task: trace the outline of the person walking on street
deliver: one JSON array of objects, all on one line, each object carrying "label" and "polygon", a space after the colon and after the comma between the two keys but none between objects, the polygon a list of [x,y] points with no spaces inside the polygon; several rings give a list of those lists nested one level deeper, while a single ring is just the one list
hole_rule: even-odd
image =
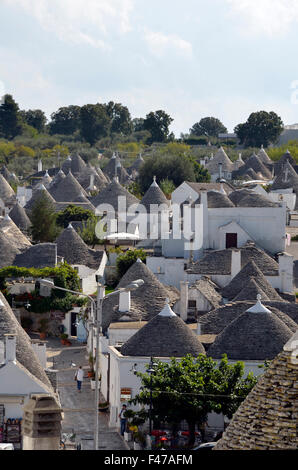
[{"label": "person walking on street", "polygon": [[120,432],[123,437],[126,430],[126,424],[127,418],[125,416],[126,409],[126,405],[124,403],[122,407],[122,408],[119,414],[120,422]]},{"label": "person walking on street", "polygon": [[81,391],[81,386],[83,381],[84,373],[82,367],[83,366],[79,366],[79,368],[76,373],[75,378],[75,379],[77,382],[77,388],[80,393]]}]

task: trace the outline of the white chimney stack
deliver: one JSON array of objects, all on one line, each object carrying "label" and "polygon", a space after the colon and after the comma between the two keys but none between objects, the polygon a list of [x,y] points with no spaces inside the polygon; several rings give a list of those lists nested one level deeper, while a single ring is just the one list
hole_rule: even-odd
[{"label": "white chimney stack", "polygon": [[122,312],[129,312],[131,308],[131,295],[130,291],[127,292],[123,291],[125,292],[120,292],[119,299],[119,311]]},{"label": "white chimney stack", "polygon": [[188,312],[188,287],[189,283],[188,282],[180,281],[180,315],[181,319],[185,321],[187,320]]},{"label": "white chimney stack", "polygon": [[202,333],[201,332],[201,325],[198,321],[197,326],[197,334],[199,337]]},{"label": "white chimney stack", "polygon": [[239,250],[232,250],[231,255],[231,280],[240,272],[241,268],[241,251]]},{"label": "white chimney stack", "polygon": [[31,343],[34,350],[44,370],[47,366],[46,344],[46,342],[44,342],[33,340]]},{"label": "white chimney stack", "polygon": [[38,172],[41,172],[43,167],[43,164],[41,158],[38,162]]},{"label": "white chimney stack", "polygon": [[16,360],[16,334],[5,334],[5,357],[6,363],[9,362],[15,362]]}]

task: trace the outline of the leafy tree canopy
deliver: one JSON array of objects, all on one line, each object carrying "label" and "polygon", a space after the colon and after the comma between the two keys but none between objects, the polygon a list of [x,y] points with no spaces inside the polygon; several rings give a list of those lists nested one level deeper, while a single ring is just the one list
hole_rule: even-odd
[{"label": "leafy tree canopy", "polygon": [[24,122],[28,124],[30,126],[34,128],[40,133],[44,132],[47,119],[44,112],[41,110],[37,109],[35,110],[21,111],[21,115]]},{"label": "leafy tree canopy", "polygon": [[0,106],[0,135],[6,139],[12,139],[18,135],[22,133],[22,120],[18,104],[15,101],[11,95],[7,94],[3,98],[3,102]]},{"label": "leafy tree canopy", "polygon": [[94,145],[95,142],[103,137],[105,137],[109,134],[110,128],[110,118],[106,110],[106,106],[98,103],[96,105],[88,104],[81,107],[80,114],[80,131],[82,136],[89,144]]},{"label": "leafy tree canopy", "polygon": [[280,117],[274,112],[259,111],[251,114],[245,123],[237,125],[234,130],[240,140],[240,144],[242,144],[246,147],[250,146],[255,147],[261,147],[263,144],[265,148],[271,143],[275,143],[283,130],[284,126]]},{"label": "leafy tree canopy", "polygon": [[80,125],[80,106],[71,105],[69,106],[60,108],[55,112],[51,114],[51,121],[49,125],[50,134],[56,134],[67,135],[72,134],[79,129]]},{"label": "leafy tree canopy", "polygon": [[222,124],[220,120],[214,117],[204,117],[206,118],[202,118],[199,122],[195,123],[191,129],[190,128],[190,133],[191,135],[200,136],[204,136],[202,135],[217,137],[219,133],[225,133],[227,132],[227,128]]},{"label": "leafy tree canopy", "polygon": [[155,371],[150,378],[150,374],[137,372],[137,376],[141,379],[141,386],[140,393],[133,399],[132,403],[148,406],[150,402],[150,383],[152,379],[152,395],[153,411],[152,416],[155,421],[172,423],[175,430],[180,422],[185,419],[188,423],[190,432],[190,445],[194,444],[194,437],[195,425],[205,423],[208,413],[212,412],[221,413],[230,418],[254,386],[257,380],[251,373],[244,379],[244,364],[240,362],[230,365],[225,354],[218,365],[213,359],[202,354],[197,357],[187,356],[181,359],[172,358],[170,363],[156,361]]},{"label": "leafy tree canopy", "polygon": [[127,107],[122,105],[119,103],[115,103],[112,101],[104,105],[107,113],[110,119],[110,131],[113,133],[118,133],[122,134],[127,135],[131,134],[133,127],[130,113]]},{"label": "leafy tree canopy", "polygon": [[30,216],[31,226],[31,233],[33,241],[41,243],[49,242],[53,242],[57,237],[60,231],[56,224],[56,214],[54,205],[47,198],[44,193],[34,202]]},{"label": "leafy tree canopy", "polygon": [[149,113],[144,121],[144,129],[149,131],[151,134],[151,142],[166,142],[169,136],[169,127],[173,120],[166,112],[162,110],[157,111]]},{"label": "leafy tree canopy", "polygon": [[89,219],[95,219],[95,216],[92,211],[83,208],[79,206],[76,206],[71,204],[68,206],[62,211],[58,212],[56,221],[58,225],[65,228],[68,227],[69,223],[73,221],[85,221]]}]

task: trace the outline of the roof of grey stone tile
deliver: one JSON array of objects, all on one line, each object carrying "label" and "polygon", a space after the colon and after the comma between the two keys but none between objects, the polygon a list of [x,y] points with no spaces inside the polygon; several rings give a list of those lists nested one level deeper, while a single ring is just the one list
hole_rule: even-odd
[{"label": "roof of grey stone tile", "polygon": [[86,167],[87,166],[85,162],[82,158],[78,153],[77,153],[73,155],[71,159],[71,166],[70,164],[71,171],[73,174],[74,175],[80,174]]},{"label": "roof of grey stone tile", "polygon": [[45,187],[45,186],[41,184],[34,188],[33,190],[31,199],[25,204],[24,208],[26,212],[30,219],[30,214],[35,204],[39,201],[44,198],[51,204],[52,204],[54,209],[55,205],[55,200],[50,193]]},{"label": "roof of grey stone tile", "polygon": [[208,301],[211,305],[213,309],[218,307],[220,303],[222,298],[221,294],[219,294],[218,290],[216,290],[220,288],[208,277],[203,275],[202,279],[198,280],[188,288],[192,289],[194,288],[196,289],[203,294],[203,295]]},{"label": "roof of grey stone tile", "polygon": [[16,200],[16,195],[14,191],[2,174],[0,172],[0,199],[2,199],[5,204],[9,205],[13,204]]},{"label": "roof of grey stone tile", "polygon": [[[245,161],[245,165],[246,169],[251,168],[258,174],[259,173],[266,179],[270,179],[272,178],[272,174],[268,168],[269,167],[265,166],[261,159],[254,153]],[[244,167],[240,168],[243,169]]]},{"label": "roof of grey stone tile", "polygon": [[206,167],[210,174],[218,173],[219,169],[219,165],[221,162],[222,166],[222,171],[232,172],[233,170],[233,164],[224,150],[221,146],[214,156],[214,158],[207,163]]},{"label": "roof of grey stone tile", "polygon": [[[124,315],[129,317],[131,321],[147,321],[151,319],[160,312],[164,305],[165,299],[169,297],[171,306],[178,300],[180,296],[179,291],[175,288],[169,287],[162,284],[145,264],[138,260],[132,265],[118,283],[117,288],[123,288],[135,280],[140,279],[144,279],[144,284],[135,290],[131,292],[131,310]],[[104,300],[103,305],[103,329],[106,330],[111,323],[119,321],[124,314],[119,312],[119,296],[116,295]]]},{"label": "roof of grey stone tile", "polygon": [[30,247],[19,254],[16,254],[13,264],[15,266],[27,268],[34,268],[39,269],[49,267],[56,267],[57,259],[57,245],[53,243],[40,243],[42,244],[37,244]]},{"label": "roof of grey stone tile", "polygon": [[16,203],[10,211],[9,216],[18,227],[21,231],[28,231],[31,225],[30,219],[29,218],[24,208],[17,202]]},{"label": "roof of grey stone tile", "polygon": [[207,192],[208,209],[209,208],[222,208],[235,207],[233,203],[226,194],[224,194],[218,191],[217,191],[212,190]]},{"label": "roof of grey stone tile", "polygon": [[0,230],[0,269],[1,269],[8,266],[12,266],[16,255],[20,253],[20,251],[15,244],[12,244],[9,238],[7,238],[5,234]]},{"label": "roof of grey stone tile", "polygon": [[103,251],[99,251],[91,249],[87,246],[80,236],[70,224],[69,227],[63,230],[56,240],[57,248],[57,255],[63,257],[68,264],[75,265],[82,265],[87,266],[93,269],[98,269],[102,260],[103,256]]},{"label": "roof of grey stone tile", "polygon": [[197,336],[170,308],[167,303],[160,313],[153,318],[144,326],[133,335],[121,348],[121,354],[125,356],[165,357],[183,357],[188,354],[195,356],[206,353]]},{"label": "roof of grey stone tile", "polygon": [[240,207],[279,207],[280,205],[274,202],[268,198],[262,195],[248,189],[244,187],[244,189],[234,191],[234,192],[229,194],[229,199],[233,202],[235,206]]},{"label": "roof of grey stone tile", "polygon": [[265,150],[263,146],[262,146],[257,155],[260,160],[264,163],[273,163],[272,161]]},{"label": "roof of grey stone tile", "polygon": [[76,175],[78,181],[81,185],[86,191],[90,188],[91,181],[91,177],[93,177],[93,185],[95,190],[100,191],[109,184],[105,176],[101,177],[98,172],[93,168],[88,167],[90,166],[86,166],[81,172]]},{"label": "roof of grey stone tile", "polygon": [[0,308],[0,341],[5,339],[5,334],[16,334],[16,357],[19,363],[46,386],[50,393],[54,393],[48,378],[43,369],[31,345],[31,342],[29,337],[19,323],[16,318],[7,301],[0,291],[0,299],[4,306]]},{"label": "roof of grey stone tile", "polygon": [[107,186],[95,196],[90,199],[91,202],[96,209],[100,204],[109,204],[114,208],[115,212],[118,212],[118,197],[123,196],[126,198],[126,203],[127,207],[133,204],[138,204],[140,201],[122,186],[119,182],[114,179],[111,183]]},{"label": "roof of grey stone tile", "polygon": [[0,230],[9,242],[12,245],[18,248],[19,249],[24,249],[30,246],[31,246],[31,242],[29,240],[21,231],[8,215],[3,218],[0,218]]},{"label": "roof of grey stone tile", "polygon": [[[198,274],[218,274],[227,275],[231,274],[231,263],[232,251],[235,249],[227,249],[223,250],[213,250],[208,253],[200,260],[194,263],[188,268],[187,272]],[[236,251],[241,251],[241,269],[250,261],[253,260],[259,268],[265,275],[276,276],[279,272],[279,267],[277,262],[268,254],[263,250],[259,249],[253,242],[248,242]]]},{"label": "roof of grey stone tile", "polygon": [[166,197],[156,182],[155,178],[153,182],[150,186],[144,195],[141,201],[141,203],[146,209],[148,213],[152,212],[150,205],[164,205],[169,207],[170,206],[170,202]]},{"label": "roof of grey stone tile", "polygon": [[290,161],[286,161],[281,170],[275,179],[272,185],[271,190],[274,190],[290,188],[294,188],[298,191],[298,175],[292,166],[289,162]]},{"label": "roof of grey stone tile", "polygon": [[223,354],[226,354],[230,360],[256,360],[263,361],[273,359],[282,349],[285,344],[292,337],[292,332],[278,316],[266,308],[258,301],[259,307],[256,311],[248,310],[242,313],[224,328],[215,340],[208,350],[207,355],[216,359],[221,358]]},{"label": "roof of grey stone tile", "polygon": [[[213,334],[217,335],[236,318],[241,314],[250,308],[255,305],[256,299],[254,301],[250,300],[233,302],[230,302],[211,311],[201,316],[199,320],[202,334]],[[296,331],[298,322],[294,319],[298,320],[298,304],[282,301],[264,301],[262,303],[282,320],[292,332]]]},{"label": "roof of grey stone tile", "polygon": [[256,282],[252,277],[248,282],[233,300],[233,302],[247,300],[255,300],[259,294],[261,297],[262,301],[266,301],[270,300],[269,296],[267,296],[267,295]]},{"label": "roof of grey stone tile", "polygon": [[56,202],[72,202],[83,193],[87,198],[87,193],[79,183],[70,170],[65,178],[61,180],[58,184],[54,186],[49,188],[50,193]]},{"label": "roof of grey stone tile", "polygon": [[[213,450],[297,450],[298,446],[297,421],[297,389],[298,361],[293,361],[291,348],[286,345],[272,361],[267,369],[233,416],[232,420]],[[294,343],[294,337],[297,341],[297,336],[290,338],[289,344]]]},{"label": "roof of grey stone tile", "polygon": [[255,281],[258,285],[266,294],[270,299],[275,300],[281,300],[281,299],[277,292],[271,285],[267,280],[262,272],[253,260],[250,260],[241,270],[231,281],[228,285],[223,288],[222,292],[222,296],[230,300],[235,298],[240,292],[243,288],[250,280],[250,278],[254,278]]}]

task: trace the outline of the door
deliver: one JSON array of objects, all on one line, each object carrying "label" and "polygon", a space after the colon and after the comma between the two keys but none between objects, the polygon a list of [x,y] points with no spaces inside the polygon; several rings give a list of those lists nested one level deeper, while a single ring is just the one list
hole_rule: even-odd
[{"label": "door", "polygon": [[76,325],[77,321],[77,313],[75,312],[71,312],[71,336],[77,336],[77,329]]},{"label": "door", "polygon": [[231,248],[237,248],[237,233],[227,233],[226,236],[226,249]]}]

